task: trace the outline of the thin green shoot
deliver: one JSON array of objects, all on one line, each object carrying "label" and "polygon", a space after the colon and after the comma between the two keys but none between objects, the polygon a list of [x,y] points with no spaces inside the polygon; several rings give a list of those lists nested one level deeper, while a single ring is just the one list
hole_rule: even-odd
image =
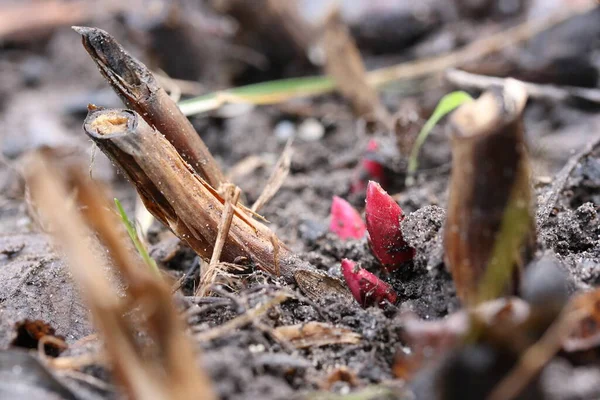
[{"label": "thin green shoot", "polygon": [[257,105],[274,104],[297,97],[312,96],[330,92],[335,88],[335,84],[332,79],[326,76],[310,76],[308,77],[294,78],[277,80],[243,86],[211,93],[201,96],[179,102],[178,104],[184,115],[188,116],[217,109],[224,104],[229,103],[244,103]]},{"label": "thin green shoot", "polygon": [[414,176],[418,167],[418,158],[420,150],[428,136],[441,119],[461,105],[473,100],[469,94],[463,91],[456,91],[445,95],[438,103],[433,113],[422,128],[419,133],[410,154],[405,185],[410,187],[414,182]]},{"label": "thin green shoot", "polygon": [[145,246],[140,239],[133,223],[128,217],[122,205],[118,199],[114,197],[114,201],[120,216],[129,236],[138,252],[144,261],[157,276],[160,276],[160,272],[156,263],[154,259],[151,258]]}]

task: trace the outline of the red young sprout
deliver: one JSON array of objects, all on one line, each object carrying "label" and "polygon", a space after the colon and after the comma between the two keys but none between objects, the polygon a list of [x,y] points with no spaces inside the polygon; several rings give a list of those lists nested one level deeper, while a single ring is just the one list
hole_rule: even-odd
[{"label": "red young sprout", "polygon": [[370,272],[356,265],[354,261],[343,259],[341,265],[342,272],[347,285],[351,291],[353,296],[361,306],[366,307],[374,305],[383,306],[386,299],[391,303],[395,303],[397,299],[397,295],[391,286],[381,280],[376,276]]},{"label": "red young sprout", "polygon": [[347,239],[351,238],[355,239],[359,239],[363,237],[366,231],[366,226],[357,210],[352,207],[352,205],[345,200],[335,195],[333,198],[331,209],[331,216],[329,230],[337,235],[342,239]]},{"label": "red young sprout", "polygon": [[367,188],[366,203],[366,220],[367,230],[369,234],[369,242],[372,252],[385,268],[389,272],[395,269],[402,263],[412,259],[415,254],[415,249],[411,248],[404,240],[400,227],[401,222],[404,218],[404,214],[402,210],[392,197],[385,192],[377,182],[370,181]]},{"label": "red young sprout", "polygon": [[374,158],[379,148],[378,144],[373,138],[368,142],[366,154],[365,153],[357,170],[350,190],[352,194],[363,193],[367,186],[367,182],[370,180],[376,181],[385,186],[385,171],[383,165]]}]

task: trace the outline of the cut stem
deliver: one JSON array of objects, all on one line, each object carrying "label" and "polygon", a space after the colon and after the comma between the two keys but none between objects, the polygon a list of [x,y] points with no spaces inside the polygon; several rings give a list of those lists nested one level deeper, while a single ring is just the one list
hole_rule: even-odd
[{"label": "cut stem", "polygon": [[204,143],[189,121],[182,113],[177,105],[158,83],[148,68],[142,63],[133,57],[111,36],[101,29],[85,27],[72,27],[75,31],[82,35],[82,41],[86,50],[97,65],[102,74],[127,106],[142,116],[149,125],[154,127],[167,138],[182,156],[203,179],[216,189],[225,181],[224,177],[217,163]]},{"label": "cut stem", "polygon": [[534,220],[531,210],[530,173],[524,139],[522,116],[527,97],[524,87],[515,80],[507,80],[503,88],[494,88],[473,102],[462,105],[452,116],[450,123],[453,159],[447,220],[445,230],[445,248],[446,260],[451,270],[458,296],[468,305],[500,296],[503,292],[516,290],[521,268],[530,260],[535,244],[535,233]]},{"label": "cut stem", "polygon": [[[220,222],[225,211],[225,201],[216,190],[195,173],[166,139],[133,111],[114,109],[100,110],[92,109],[84,124],[85,131],[105,154],[109,156],[135,186],[147,209],[204,259],[209,260],[213,254],[220,230]],[[292,255],[287,246],[278,239],[268,227],[250,218],[250,211],[232,202],[233,216],[220,257],[222,262],[252,264],[274,275],[282,275],[288,279],[293,279],[295,264],[287,261]]]}]

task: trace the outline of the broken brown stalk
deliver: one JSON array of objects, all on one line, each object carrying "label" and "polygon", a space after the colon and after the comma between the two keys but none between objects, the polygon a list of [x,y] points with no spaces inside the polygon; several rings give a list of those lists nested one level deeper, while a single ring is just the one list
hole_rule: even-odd
[{"label": "broken brown stalk", "polygon": [[[111,213],[105,193],[85,177],[84,168],[73,165],[58,169],[55,162],[47,155],[39,155],[30,162],[27,174],[27,181],[32,199],[39,209],[42,216],[53,228],[53,235],[66,254],[72,275],[91,310],[94,322],[102,337],[115,377],[127,391],[127,397],[134,399],[188,399],[197,398],[216,399],[210,382],[204,371],[199,369],[192,344],[185,334],[183,324],[174,307],[168,286],[153,273],[123,245],[128,242],[116,214]],[[105,263],[90,248],[97,247],[89,235],[93,229],[112,257],[114,265],[125,282],[129,301],[122,301],[116,290],[107,278]],[[155,346],[152,350],[140,343],[137,333],[140,327],[140,320],[134,322],[126,316],[134,310],[141,312],[142,322],[152,339],[148,346]],[[73,190],[77,195],[78,205],[87,212],[83,215],[76,211],[67,200]]]},{"label": "broken brown stalk", "polygon": [[323,40],[323,46],[326,57],[326,63],[325,68],[328,75],[334,80],[340,93],[351,102],[355,113],[359,117],[368,117],[381,122],[391,130],[391,117],[380,101],[376,90],[368,83],[366,69],[359,51],[347,27],[343,22],[338,10],[334,9],[327,17],[325,22]]},{"label": "broken brown stalk", "polygon": [[76,31],[82,35],[82,41],[86,50],[97,65],[102,74],[127,106],[142,116],[149,125],[154,127],[168,139],[182,156],[203,179],[216,189],[226,181],[218,165],[202,140],[189,121],[181,112],[177,105],[161,87],[147,67],[124,50],[122,46],[111,36],[101,29],[85,27],[72,27]]},{"label": "broken brown stalk", "polygon": [[[91,108],[83,128],[104,153],[109,156],[135,186],[146,207],[153,215],[193,249],[198,255],[207,260],[212,256],[226,202],[216,190],[194,172],[162,134],[150,126],[134,111],[115,109],[99,109]],[[292,283],[298,270],[304,270],[310,273],[311,267],[295,260],[291,252],[284,243],[280,241],[268,227],[251,218],[252,212],[241,205],[234,204],[231,224],[220,257],[220,261],[255,266],[273,275],[282,276]]]},{"label": "broken brown stalk", "polygon": [[534,220],[531,208],[530,173],[525,143],[522,116],[527,97],[524,87],[515,80],[507,80],[503,87],[496,87],[485,93],[476,101],[461,106],[452,116],[450,123],[453,159],[444,246],[447,263],[451,271],[459,298],[467,305],[473,305],[484,300],[498,297],[504,292],[514,292],[518,286],[518,281],[522,267],[531,259],[535,243],[535,233]]}]

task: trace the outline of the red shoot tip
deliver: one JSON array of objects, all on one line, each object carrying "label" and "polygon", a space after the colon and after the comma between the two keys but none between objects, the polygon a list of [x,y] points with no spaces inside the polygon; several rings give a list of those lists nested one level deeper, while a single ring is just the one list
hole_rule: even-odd
[{"label": "red shoot tip", "polygon": [[393,304],[397,299],[397,295],[391,286],[381,280],[376,276],[368,271],[356,265],[356,263],[347,259],[343,259],[341,265],[342,272],[345,280],[353,296],[361,306],[366,307],[374,305],[383,306],[386,300]]},{"label": "red shoot tip", "polygon": [[385,268],[389,271],[396,269],[401,263],[411,260],[415,254],[415,249],[412,248],[404,241],[400,227],[401,222],[404,218],[404,214],[401,208],[388,193],[384,191],[378,183],[370,181],[367,188],[366,203],[366,224],[369,235],[369,242],[372,252]]},{"label": "red shoot tip", "polygon": [[351,238],[355,239],[359,239],[363,237],[366,231],[366,227],[358,211],[352,207],[352,205],[345,200],[335,195],[332,202],[330,223],[329,230],[337,235],[342,239],[347,239]]},{"label": "red shoot tip", "polygon": [[375,156],[379,149],[378,143],[373,138],[368,142],[367,149],[360,163],[355,174],[354,180],[351,186],[351,194],[364,193],[367,186],[367,182],[370,180],[376,181],[385,186],[385,170],[383,166],[380,162],[376,161]]}]

